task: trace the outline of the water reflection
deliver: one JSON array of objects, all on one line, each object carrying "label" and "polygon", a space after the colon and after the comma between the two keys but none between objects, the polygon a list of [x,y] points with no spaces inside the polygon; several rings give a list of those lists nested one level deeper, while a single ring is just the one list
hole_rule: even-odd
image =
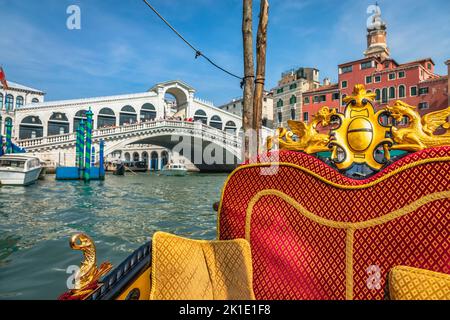
[{"label": "water reflection", "polygon": [[106,181],[87,184],[77,181],[57,182],[51,177],[33,186],[25,188],[0,187],[0,299],[21,298],[52,299],[65,289],[66,269],[69,264],[79,264],[81,257],[78,253],[70,250],[68,246],[68,235],[81,231],[89,234],[95,239],[99,253],[99,260],[109,260],[116,265],[141,244],[150,239],[153,233],[158,230],[170,232],[195,238],[210,239],[215,238],[216,216],[212,209],[212,203],[219,200],[221,188],[226,178],[224,174],[210,175],[192,175],[184,177],[166,177],[153,174],[144,174],[137,176],[120,177],[108,175]]}]

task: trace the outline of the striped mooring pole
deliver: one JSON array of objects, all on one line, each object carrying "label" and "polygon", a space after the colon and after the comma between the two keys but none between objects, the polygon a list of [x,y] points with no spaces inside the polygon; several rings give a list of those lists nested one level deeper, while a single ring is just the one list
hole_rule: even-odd
[{"label": "striped mooring pole", "polygon": [[90,107],[89,109],[86,113],[87,120],[86,121],[86,131],[85,129],[86,135],[85,156],[85,161],[84,180],[86,181],[90,181],[91,162],[92,140],[92,135],[93,117],[93,113]]},{"label": "striped mooring pole", "polygon": [[11,119],[7,119],[6,124],[5,122],[6,134],[6,152],[7,154],[11,154],[13,152],[12,143],[12,124]]},{"label": "striped mooring pole", "polygon": [[104,180],[105,176],[104,157],[104,140],[102,139],[100,140],[99,149],[99,176],[100,180]]},{"label": "striped mooring pole", "polygon": [[84,172],[84,161],[85,141],[85,124],[83,120],[81,120],[79,126],[79,136],[77,142],[79,148],[78,163],[79,168],[80,178],[83,178]]},{"label": "striped mooring pole", "polygon": [[80,146],[81,148],[80,141],[80,135],[81,137],[80,130],[80,124],[79,124],[76,130],[76,153],[75,166],[79,168],[80,168],[80,155],[81,151]]}]

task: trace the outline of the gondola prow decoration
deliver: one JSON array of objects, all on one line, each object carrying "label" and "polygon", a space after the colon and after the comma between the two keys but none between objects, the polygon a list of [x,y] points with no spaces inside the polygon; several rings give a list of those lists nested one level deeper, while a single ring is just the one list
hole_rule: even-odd
[{"label": "gondola prow decoration", "polygon": [[110,271],[112,267],[112,264],[108,262],[103,262],[98,269],[97,267],[96,248],[93,240],[85,234],[81,233],[72,236],[69,242],[71,248],[75,250],[79,250],[83,252],[84,261],[82,261],[80,268],[75,277],[75,288],[67,292],[60,297],[61,300],[82,300],[98,288],[99,284],[99,279]]}]

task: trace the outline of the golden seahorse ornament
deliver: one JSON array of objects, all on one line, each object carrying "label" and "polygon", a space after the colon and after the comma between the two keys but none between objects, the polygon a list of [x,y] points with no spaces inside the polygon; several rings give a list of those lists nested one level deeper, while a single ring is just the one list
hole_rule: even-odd
[{"label": "golden seahorse ornament", "polygon": [[[392,146],[392,149],[396,149],[415,152],[430,147],[434,147],[446,145],[450,145],[450,124],[449,120],[450,114],[450,107],[426,114],[421,118],[414,106],[411,106],[401,101],[397,100],[392,106],[387,106],[386,109],[396,121],[401,121],[406,116],[409,120],[409,126],[404,128],[399,128],[393,127],[392,130],[393,139],[396,144]],[[443,130],[444,134],[435,134],[437,129]]]},{"label": "golden seahorse ornament", "polygon": [[[300,121],[288,120],[288,124],[291,130],[291,131],[284,128],[277,128],[275,136],[267,138],[267,150],[271,150],[276,142],[278,143],[280,149],[296,151],[303,151],[308,154],[326,151],[329,151],[328,144],[330,141],[330,135],[319,133],[317,128],[319,124],[323,127],[327,127],[330,123],[332,115],[336,115],[336,110],[332,109],[331,111],[327,106],[321,108],[317,114],[313,116],[313,118],[310,124]],[[294,140],[294,136],[296,136],[296,140]]]},{"label": "golden seahorse ornament", "polygon": [[80,270],[76,276],[76,289],[72,291],[74,296],[83,296],[93,291],[90,287],[104,275],[110,271],[112,267],[111,263],[107,262],[102,263],[98,269],[97,267],[96,250],[94,242],[89,236],[79,233],[80,234],[73,235],[70,240],[70,247],[75,250],[80,250],[83,252],[84,260],[81,264]]}]

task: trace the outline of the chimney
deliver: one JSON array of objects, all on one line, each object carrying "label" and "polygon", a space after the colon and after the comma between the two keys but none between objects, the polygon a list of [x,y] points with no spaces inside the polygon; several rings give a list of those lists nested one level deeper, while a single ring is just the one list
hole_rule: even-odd
[{"label": "chimney", "polygon": [[329,78],[327,77],[325,77],[323,81],[323,85],[325,86],[329,86],[330,84],[331,83]]}]

